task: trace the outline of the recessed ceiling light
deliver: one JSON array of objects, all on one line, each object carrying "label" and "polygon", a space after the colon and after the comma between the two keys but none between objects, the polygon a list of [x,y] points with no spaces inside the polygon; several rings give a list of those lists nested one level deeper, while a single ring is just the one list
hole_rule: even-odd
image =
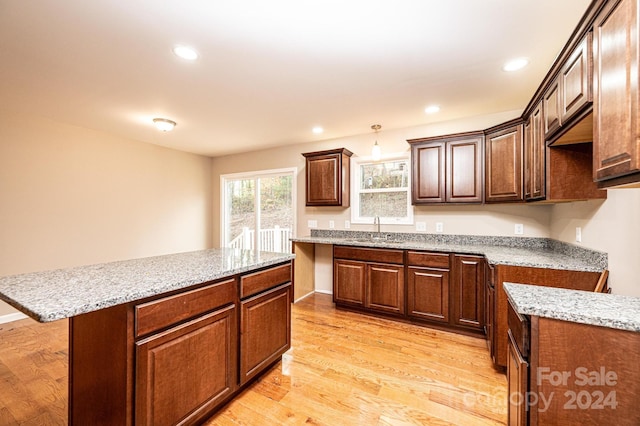
[{"label": "recessed ceiling light", "polygon": [[529,61],[527,58],[519,58],[508,61],[504,64],[502,69],[507,72],[511,72],[519,70],[523,68],[528,65]]},{"label": "recessed ceiling light", "polygon": [[440,107],[436,105],[432,105],[425,108],[425,113],[430,114],[436,113],[440,111]]},{"label": "recessed ceiling light", "polygon": [[157,129],[164,132],[171,131],[176,126],[176,122],[173,121],[168,119],[162,118],[155,118],[154,117],[153,122],[156,126]]},{"label": "recessed ceiling light", "polygon": [[322,127],[318,126],[314,127],[313,126],[312,132],[315,134],[322,134],[324,130],[323,129]]},{"label": "recessed ceiling light", "polygon": [[174,55],[175,54],[179,57],[186,60],[196,60],[199,56],[197,52],[192,48],[187,46],[182,45],[178,45],[173,48]]}]

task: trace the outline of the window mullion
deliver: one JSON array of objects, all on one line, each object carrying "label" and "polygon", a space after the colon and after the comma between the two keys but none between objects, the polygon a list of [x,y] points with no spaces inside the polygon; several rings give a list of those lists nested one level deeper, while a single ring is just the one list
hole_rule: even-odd
[{"label": "window mullion", "polygon": [[259,240],[259,235],[261,227],[261,193],[260,182],[261,182],[260,178],[254,178],[254,185],[256,189],[255,192],[255,221],[254,242],[254,250],[260,250],[259,244],[260,238]]}]

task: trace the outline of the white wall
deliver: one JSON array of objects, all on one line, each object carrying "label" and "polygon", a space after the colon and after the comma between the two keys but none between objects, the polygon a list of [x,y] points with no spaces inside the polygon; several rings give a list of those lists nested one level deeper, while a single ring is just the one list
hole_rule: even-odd
[{"label": "white wall", "polygon": [[[211,246],[212,221],[211,158],[181,152],[141,142],[123,139],[96,131],[68,125],[40,118],[5,112],[0,115],[0,276],[207,248]],[[8,305],[0,303],[0,316],[13,311]]]},{"label": "white wall", "polygon": [[[613,293],[636,296],[640,296],[640,189],[608,189],[608,200],[590,201],[558,204],[553,207],[551,215],[551,236],[556,239],[607,252],[608,256],[610,273],[609,284],[612,289]],[[582,243],[575,243],[575,227],[582,227]]]}]

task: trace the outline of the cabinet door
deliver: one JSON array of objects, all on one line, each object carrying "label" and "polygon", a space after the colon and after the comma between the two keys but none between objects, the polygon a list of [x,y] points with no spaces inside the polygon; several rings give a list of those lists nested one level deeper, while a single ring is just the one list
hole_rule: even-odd
[{"label": "cabinet door", "polygon": [[525,200],[535,200],[545,198],[546,193],[545,188],[546,183],[545,170],[545,159],[546,143],[545,145],[542,117],[542,103],[541,101],[531,114],[525,127],[525,138],[524,142],[525,148],[524,156],[525,166]]},{"label": "cabinet door", "polygon": [[172,425],[182,422],[192,422],[210,411],[236,389],[237,373],[237,325],[235,304],[137,342],[136,348],[135,423],[141,425]]},{"label": "cabinet door", "polygon": [[546,91],[543,97],[543,115],[544,135],[547,136],[549,135],[559,128],[561,124],[560,119],[560,91],[558,78],[556,78]]},{"label": "cabinet door", "polygon": [[563,125],[574,115],[583,109],[586,105],[592,101],[592,71],[593,67],[592,46],[592,33],[589,32],[565,63],[560,72],[561,104],[560,115],[560,120]]},{"label": "cabinet door", "polygon": [[483,198],[482,161],[482,137],[475,137],[471,138],[447,142],[446,165],[446,202],[472,203],[481,203]]},{"label": "cabinet door", "polygon": [[412,204],[443,203],[446,201],[445,190],[445,142],[432,142],[422,145],[412,145]]},{"label": "cabinet door", "polygon": [[307,206],[324,205],[340,205],[341,200],[341,196],[340,153],[332,154],[315,157],[307,157],[306,164],[307,172],[306,179],[306,193],[307,197],[306,202]]},{"label": "cabinet door", "polygon": [[395,265],[368,263],[366,274],[366,301],[365,306],[370,309],[397,314],[404,314],[405,310],[404,285],[404,267],[399,265]]},{"label": "cabinet door", "polygon": [[344,303],[364,307],[365,297],[365,287],[366,269],[365,262],[336,259],[334,262],[334,303]]},{"label": "cabinet door", "polygon": [[485,261],[483,257],[475,256],[468,256],[454,255],[454,279],[452,283],[453,298],[452,299],[454,305],[453,314],[454,315],[453,322],[457,325],[483,330],[484,314],[484,269]]},{"label": "cabinet door", "polygon": [[594,148],[594,180],[602,181],[640,171],[640,145],[638,124],[639,80],[639,37],[638,0],[609,1],[606,8],[599,14],[594,23]]},{"label": "cabinet door", "polygon": [[513,426],[526,426],[528,409],[527,404],[528,380],[528,364],[518,350],[509,331],[508,334],[508,354],[507,369],[508,391],[509,398],[508,401],[508,425]]},{"label": "cabinet door", "polygon": [[290,348],[290,335],[291,310],[290,288],[292,284],[288,283],[241,302],[240,369],[240,384],[242,385],[261,372]]},{"label": "cabinet door", "polygon": [[495,331],[494,322],[495,324],[495,288],[493,287],[487,281],[485,295],[485,329],[488,348],[493,362],[495,362],[495,357],[496,345],[494,337]]},{"label": "cabinet door", "polygon": [[523,201],[522,183],[523,179],[522,156],[523,138],[522,123],[509,128],[489,134],[485,138],[485,202]]},{"label": "cabinet door", "polygon": [[408,267],[408,312],[411,317],[445,323],[449,323],[449,270],[443,269],[416,267]]}]

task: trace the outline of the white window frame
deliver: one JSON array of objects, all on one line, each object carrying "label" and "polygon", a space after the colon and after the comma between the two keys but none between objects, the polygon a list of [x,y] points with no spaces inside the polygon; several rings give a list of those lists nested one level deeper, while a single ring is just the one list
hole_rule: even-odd
[{"label": "white window frame", "polygon": [[[360,207],[359,203],[361,190],[360,180],[360,166],[367,164],[377,164],[392,161],[405,160],[407,164],[407,169],[408,173],[407,180],[407,216],[402,218],[398,217],[380,217],[380,224],[397,225],[413,225],[414,221],[413,212],[413,207],[411,203],[411,160],[409,152],[390,154],[382,156],[380,160],[376,161],[371,157],[356,157],[351,159],[352,164],[351,171],[351,193],[353,198],[351,204],[351,223],[358,224],[372,224],[374,217],[360,216]],[[377,192],[385,192],[385,190],[373,190]],[[398,188],[393,192],[399,192]]]},{"label": "white window frame", "polygon": [[[219,225],[220,233],[220,247],[225,247],[225,225],[228,221],[228,213],[226,203],[227,203],[225,189],[227,180],[243,179],[250,178],[256,179],[260,178],[280,176],[290,174],[292,175],[292,211],[293,223],[291,233],[292,238],[296,236],[297,222],[297,184],[298,170],[296,166],[291,168],[286,168],[263,170],[228,174],[220,175],[220,221]],[[260,206],[260,195],[259,186],[256,184],[255,199],[255,205]],[[258,232],[254,233],[254,247],[258,247]],[[260,222],[256,217],[256,228],[260,228]]]}]

